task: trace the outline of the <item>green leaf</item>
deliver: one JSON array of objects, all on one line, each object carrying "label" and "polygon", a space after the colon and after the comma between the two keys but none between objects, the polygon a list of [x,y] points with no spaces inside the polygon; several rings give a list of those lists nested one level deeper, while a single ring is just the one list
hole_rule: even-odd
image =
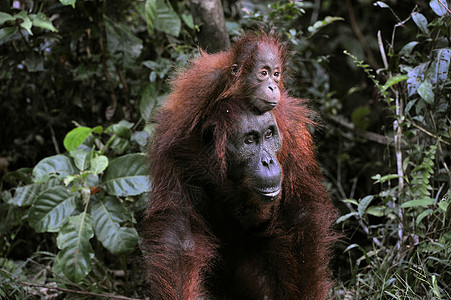
[{"label": "green leaf", "polygon": [[412,12],[412,17],[414,21],[417,26],[424,34],[428,35],[429,33],[429,31],[427,27],[428,23],[428,22],[425,16],[420,13],[416,12]]},{"label": "green leaf", "polygon": [[429,64],[429,62],[425,62],[415,67],[415,68],[408,72],[409,79],[407,81],[408,95],[411,96],[416,92],[419,86],[423,81],[425,76],[425,73]]},{"label": "green leaf", "polygon": [[12,15],[2,12],[0,12],[0,26],[4,24],[6,22],[10,21],[14,21],[15,19]]},{"label": "green leaf", "polygon": [[97,175],[98,174],[104,171],[108,166],[108,158],[105,156],[101,155],[101,156],[96,157],[91,160],[91,169],[92,173]]},{"label": "green leaf", "polygon": [[402,204],[401,206],[402,208],[417,207],[426,207],[433,204],[434,203],[434,199],[430,198],[422,198],[424,199],[420,199],[408,201]]},{"label": "green leaf", "polygon": [[399,53],[402,56],[409,56],[411,53],[414,47],[420,43],[417,41],[412,41],[403,46]]},{"label": "green leaf", "polygon": [[116,124],[111,125],[106,128],[105,133],[114,134],[115,134],[120,137],[126,139],[130,139],[131,135],[131,131],[129,130],[133,127],[133,123],[123,120]]},{"label": "green leaf", "polygon": [[56,155],[45,158],[38,163],[34,168],[32,173],[34,182],[44,182],[48,180],[52,176],[56,176],[57,178],[62,180],[65,176],[72,175],[79,173],[72,160],[72,159],[64,155]]},{"label": "green leaf", "polygon": [[372,215],[377,217],[381,217],[384,216],[385,208],[386,207],[380,206],[371,206],[373,207],[368,207],[366,211],[367,214]]},{"label": "green leaf", "polygon": [[88,151],[84,149],[76,149],[69,152],[70,156],[73,157],[75,165],[80,171],[83,171],[87,169],[90,165],[91,160],[93,155],[93,151]]},{"label": "green leaf", "polygon": [[368,128],[369,122],[369,118],[368,118],[371,112],[369,108],[367,107],[362,107],[364,106],[356,108],[351,115],[351,119],[355,128],[365,130]]},{"label": "green leaf", "polygon": [[32,22],[32,25],[38,27],[49,30],[53,32],[56,32],[57,30],[53,25],[46,15],[41,12],[37,14],[30,14],[29,16]]},{"label": "green leaf", "polygon": [[446,80],[448,76],[449,69],[451,57],[451,48],[442,48],[434,50],[436,54],[432,63],[429,69],[431,82],[433,86],[437,86],[440,90],[443,89]]},{"label": "green leaf", "polygon": [[77,284],[79,282],[92,270],[91,259],[95,256],[91,245],[89,241],[94,235],[92,217],[88,214],[82,213],[77,216],[70,217],[65,225],[61,229],[57,238],[57,246],[61,251],[57,254],[57,259],[64,275],[70,280]]},{"label": "green leaf", "polygon": [[320,20],[315,22],[313,25],[308,27],[308,31],[313,35],[326,26],[334,22],[338,21],[342,21],[345,20],[341,17],[336,17],[326,16],[324,20]]},{"label": "green leaf", "polygon": [[193,17],[192,15],[187,13],[183,13],[181,16],[181,17],[186,25],[191,29],[194,30],[195,28]]},{"label": "green leaf", "polygon": [[40,193],[30,208],[28,216],[29,224],[38,232],[57,232],[76,208],[76,194],[70,193],[64,186],[57,186]]},{"label": "green leaf", "polygon": [[75,7],[76,0],[60,0],[60,3],[64,5],[71,5],[74,9]]},{"label": "green leaf", "polygon": [[365,197],[359,202],[358,210],[359,217],[362,218],[368,206],[374,198],[373,194]]},{"label": "green leaf", "polygon": [[433,104],[434,102],[434,96],[433,87],[431,83],[427,78],[423,83],[420,84],[417,91],[418,93],[425,102],[429,104]]},{"label": "green leaf", "polygon": [[385,175],[381,177],[380,176],[378,177],[372,178],[376,180],[375,183],[384,183],[386,181],[399,178],[400,177],[401,177],[400,175],[396,174],[387,174],[389,175]]},{"label": "green leaf", "polygon": [[149,35],[152,37],[155,26],[155,22],[157,15],[156,16],[157,10],[157,5],[156,0],[146,0],[144,8],[144,18],[146,22]]},{"label": "green leaf", "polygon": [[181,29],[181,19],[177,14],[172,7],[170,3],[163,0],[156,0],[156,11],[155,28],[160,31],[164,32],[173,36],[178,37],[180,33]]},{"label": "green leaf", "polygon": [[[447,8],[448,8],[447,0],[442,0],[441,3],[437,0],[431,0],[429,3],[429,4],[432,9],[437,15],[441,17],[446,15],[448,13],[446,9]],[[446,7],[446,8],[442,6],[445,5]],[[443,5],[441,4],[442,2],[443,4]]]},{"label": "green leaf", "polygon": [[23,21],[20,23],[20,27],[24,29],[31,35],[33,35],[32,30],[31,32],[32,23],[26,11],[21,11],[20,13],[14,16],[16,20],[17,19],[21,19]]},{"label": "green leaf", "polygon": [[75,149],[83,143],[86,138],[90,135],[93,130],[92,128],[82,126],[73,129],[69,132],[65,136],[63,144],[67,151],[71,151]]},{"label": "green leaf", "polygon": [[109,17],[105,16],[103,17],[106,31],[107,41],[107,47],[108,51],[115,61],[119,64],[124,68],[129,68],[135,61],[140,55],[143,47],[142,40],[135,36],[128,25],[123,23],[113,21]]},{"label": "green leaf", "polygon": [[358,202],[354,199],[346,199],[341,201],[344,203],[350,203],[355,205],[358,206]]},{"label": "green leaf", "polygon": [[389,88],[395,84],[405,80],[409,79],[409,76],[407,75],[396,75],[398,76],[394,76],[388,79],[386,83],[383,86],[381,90],[384,91],[385,91]]},{"label": "green leaf", "polygon": [[8,41],[8,39],[12,37],[12,36],[18,32],[17,28],[15,27],[8,27],[0,29],[0,45],[4,42]]},{"label": "green leaf", "polygon": [[34,203],[38,195],[50,188],[51,188],[59,184],[58,180],[50,180],[44,183],[37,183],[31,184],[16,188],[14,196],[9,202],[10,204],[24,207],[25,206],[29,206]]},{"label": "green leaf", "polygon": [[377,2],[373,4],[376,6],[378,6],[382,8],[389,8],[389,6],[385,3],[381,1],[377,1]]},{"label": "green leaf", "polygon": [[434,212],[433,211],[432,209],[428,209],[424,211],[419,215],[417,216],[416,221],[416,225],[418,226],[425,217]]},{"label": "green leaf", "polygon": [[450,203],[450,201],[448,200],[441,200],[438,204],[438,206],[442,211],[446,213],[447,210]]},{"label": "green leaf", "polygon": [[111,197],[107,197],[104,199],[98,199],[92,204],[91,213],[94,219],[94,227],[96,236],[105,248],[114,254],[124,254],[132,252],[137,244],[138,240],[138,235],[136,230],[133,228],[120,227],[120,223],[131,219],[130,215],[118,199]]},{"label": "green leaf", "polygon": [[336,224],[338,224],[345,221],[351,217],[353,216],[357,216],[359,214],[356,212],[353,212],[349,213],[340,217],[336,220]]},{"label": "green leaf", "polygon": [[134,132],[130,140],[136,142],[139,146],[144,147],[146,146],[149,138],[149,136],[148,132],[144,131],[138,131]]},{"label": "green leaf", "polygon": [[103,176],[103,182],[105,186],[105,190],[111,195],[122,196],[129,196],[138,195],[142,193],[150,191],[147,165],[145,156],[141,154],[129,154],[117,158],[111,161]]}]

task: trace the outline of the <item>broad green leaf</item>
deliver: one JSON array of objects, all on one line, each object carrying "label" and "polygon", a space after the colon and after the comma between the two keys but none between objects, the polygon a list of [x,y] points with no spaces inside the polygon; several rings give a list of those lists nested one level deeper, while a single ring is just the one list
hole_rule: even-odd
[{"label": "broad green leaf", "polygon": [[141,154],[129,154],[117,158],[111,161],[103,176],[103,184],[105,185],[105,189],[110,195],[123,196],[129,196],[138,195],[142,193],[150,191],[150,188],[148,180],[148,170],[145,156]]},{"label": "broad green leaf", "polygon": [[114,134],[122,138],[128,139],[131,137],[131,133],[130,129],[133,127],[133,123],[123,120],[118,123],[114,124],[111,125],[106,128],[105,133]]},{"label": "broad green leaf", "polygon": [[57,239],[57,246],[61,251],[57,254],[57,259],[64,275],[70,280],[76,283],[80,282],[92,269],[91,260],[94,256],[94,253],[91,245],[89,241],[94,235],[92,217],[88,214],[82,213],[79,215],[70,217],[65,225],[60,229]]},{"label": "broad green leaf", "polygon": [[120,223],[131,219],[131,217],[122,204],[118,199],[111,197],[107,197],[104,199],[97,199],[92,205],[91,211],[94,221],[94,227],[96,236],[105,248],[114,254],[122,254],[129,253],[133,251],[138,241],[138,235],[136,230],[133,228],[120,227]]},{"label": "broad green leaf", "polygon": [[76,149],[69,152],[70,156],[73,157],[75,166],[81,171],[83,171],[89,168],[93,154],[93,150],[89,151],[85,149]]},{"label": "broad green leaf", "polygon": [[438,207],[444,212],[446,212],[450,203],[450,201],[448,200],[442,200],[438,203]]},{"label": "broad green leaf", "polygon": [[90,135],[93,129],[92,129],[88,127],[81,126],[73,129],[69,132],[65,136],[63,144],[67,151],[71,151],[75,149],[82,144],[85,139]]},{"label": "broad green leaf", "polygon": [[412,200],[404,203],[400,206],[403,208],[416,207],[426,207],[433,204],[434,203],[434,199],[430,198],[424,198],[422,199]]},{"label": "broad green leaf", "polygon": [[170,3],[163,0],[156,0],[156,11],[155,28],[160,31],[164,32],[173,36],[178,37],[180,33],[181,29],[181,19],[177,14],[172,7]]},{"label": "broad green leaf", "polygon": [[382,88],[382,91],[385,91],[393,85],[402,81],[409,79],[409,76],[407,75],[396,75],[398,76],[394,76],[390,78],[389,78]]},{"label": "broad green leaf", "polygon": [[50,180],[44,183],[36,183],[23,186],[16,188],[14,196],[8,203],[19,206],[28,206],[33,204],[39,194],[48,189],[55,186],[59,183],[58,180]]},{"label": "broad green leaf", "polygon": [[75,7],[76,0],[60,0],[60,3],[64,5],[71,5],[74,9]]},{"label": "broad green leaf", "polygon": [[443,87],[448,76],[449,69],[451,57],[451,48],[441,48],[443,49],[438,49],[434,51],[436,54],[432,63],[430,67],[429,66],[430,77],[432,85],[437,86],[440,90],[444,88]]},{"label": "broad green leaf", "polygon": [[64,186],[56,186],[41,193],[36,199],[29,210],[28,216],[29,224],[38,232],[57,232],[76,208],[76,194],[70,193]]},{"label": "broad green leaf", "polygon": [[8,39],[18,32],[16,27],[8,27],[0,29],[0,45],[7,41]]},{"label": "broad green leaf", "polygon": [[23,184],[31,184],[32,182],[31,171],[32,173],[32,168],[21,168],[14,171],[9,172],[2,177],[2,181],[7,182],[11,184],[11,186],[17,186]]},{"label": "broad green leaf", "polygon": [[120,155],[124,153],[130,146],[130,142],[126,139],[122,138],[118,136],[114,136],[116,137],[113,137],[112,143],[109,144],[109,147],[113,150],[115,154]]},{"label": "broad green leaf", "polygon": [[412,41],[403,46],[399,53],[402,56],[409,56],[411,53],[414,47],[420,43],[417,41]]},{"label": "broad green leaf", "polygon": [[130,26],[123,23],[113,21],[109,17],[105,16],[103,17],[106,31],[107,43],[107,47],[108,51],[111,55],[115,61],[125,68],[129,68],[135,61],[141,53],[143,47],[142,40],[135,36],[135,34],[131,31]]},{"label": "broad green leaf", "polygon": [[[442,0],[441,3],[437,0],[431,0],[429,3],[429,4],[432,9],[437,15],[441,17],[446,15],[449,12],[445,9],[448,8],[447,0]],[[446,7],[446,8],[442,6],[445,5]]]},{"label": "broad green leaf", "polygon": [[152,84],[148,84],[141,94],[141,98],[139,104],[139,110],[141,114],[141,116],[144,120],[149,121],[153,111],[156,105],[157,90],[154,83],[150,83]]},{"label": "broad green leaf", "polygon": [[411,96],[416,92],[419,86],[423,81],[425,76],[425,73],[430,62],[426,62],[419,65],[415,67],[415,68],[408,72],[409,79],[407,79],[407,81],[408,95]]},{"label": "broad green leaf", "polygon": [[359,202],[358,210],[359,217],[362,218],[368,206],[374,198],[373,194],[365,197]]},{"label": "broad green leaf", "polygon": [[345,221],[351,217],[353,216],[357,216],[359,214],[356,212],[353,212],[349,213],[340,217],[336,220],[336,224],[338,224]]},{"label": "broad green leaf", "polygon": [[32,22],[32,25],[38,27],[43,28],[54,32],[58,31],[56,29],[46,15],[41,12],[37,14],[30,14],[29,16]]},{"label": "broad green leaf", "polygon": [[369,108],[367,107],[362,106],[357,108],[353,111],[351,115],[351,119],[355,128],[359,129],[366,130],[369,124],[369,120],[368,116],[369,116],[371,112]]},{"label": "broad green leaf", "polygon": [[0,12],[0,26],[4,24],[6,22],[10,21],[14,21],[15,19],[12,15],[2,12]]},{"label": "broad green leaf", "polygon": [[419,215],[417,216],[416,221],[416,225],[418,226],[425,217],[434,212],[433,211],[432,209],[428,209],[424,211]]},{"label": "broad green leaf", "polygon": [[108,158],[105,156],[101,155],[101,156],[96,157],[91,160],[91,170],[93,174],[98,174],[104,171],[108,166]]},{"label": "broad green leaf", "polygon": [[381,217],[384,216],[385,207],[381,206],[371,206],[373,207],[368,207],[366,211],[367,214],[372,215],[377,217]]},{"label": "broad green leaf", "polygon": [[139,146],[144,147],[146,146],[148,142],[149,136],[148,132],[144,131],[137,131],[132,134],[131,141],[132,141],[136,142]]},{"label": "broad green leaf", "polygon": [[31,35],[33,35],[32,30],[31,32],[32,23],[26,11],[21,11],[19,14],[15,15],[15,19],[20,19],[23,21],[20,23],[20,27],[24,29]]},{"label": "broad green leaf", "polygon": [[425,16],[420,13],[416,12],[412,12],[412,17],[414,21],[417,26],[422,32],[423,33],[427,35],[429,34],[429,31],[427,27],[428,23],[428,22]]},{"label": "broad green leaf", "polygon": [[427,78],[423,83],[420,84],[417,91],[420,96],[425,102],[429,104],[433,104],[434,102],[434,96],[433,87],[431,83]]},{"label": "broad green leaf", "polygon": [[193,17],[192,15],[187,13],[183,13],[181,16],[181,18],[182,18],[184,22],[189,28],[194,30],[195,28]]},{"label": "broad green leaf", "polygon": [[34,167],[33,172],[33,177],[34,182],[44,182],[48,180],[51,176],[55,176],[61,180],[65,177],[69,175],[73,175],[79,173],[71,158],[64,155],[55,155],[43,159]]},{"label": "broad green leaf", "polygon": [[144,8],[144,18],[146,22],[149,35],[152,36],[154,31],[155,25],[157,6],[156,0],[146,0]]}]

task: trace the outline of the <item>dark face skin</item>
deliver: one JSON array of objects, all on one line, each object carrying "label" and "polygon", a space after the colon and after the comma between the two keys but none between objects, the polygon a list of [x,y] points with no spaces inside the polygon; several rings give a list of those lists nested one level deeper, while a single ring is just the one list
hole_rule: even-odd
[{"label": "dark face skin", "polygon": [[[279,86],[281,78],[281,71],[282,73],[280,58],[279,60],[277,49],[270,45],[266,44],[260,44],[258,48],[255,62],[252,70],[245,80],[250,88],[255,90],[250,99],[252,105],[259,113],[263,113],[272,110],[277,104],[281,96]],[[238,66],[234,65],[231,70],[237,70]]]},{"label": "dark face skin", "polygon": [[229,138],[228,143],[228,149],[229,169],[228,175],[229,179],[240,187],[245,189],[250,196],[248,203],[240,203],[240,218],[248,225],[257,225],[269,219],[278,203],[281,190],[282,174],[281,166],[277,160],[277,156],[281,148],[281,138],[273,116],[271,112],[267,112],[263,114],[256,114],[251,111],[246,111],[242,115],[237,125],[237,129]]}]

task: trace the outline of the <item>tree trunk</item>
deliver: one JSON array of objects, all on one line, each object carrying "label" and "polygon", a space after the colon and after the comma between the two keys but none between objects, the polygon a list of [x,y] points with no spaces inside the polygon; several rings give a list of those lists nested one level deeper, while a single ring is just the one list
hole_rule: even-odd
[{"label": "tree trunk", "polygon": [[209,53],[212,53],[227,49],[230,45],[229,37],[228,37],[222,4],[220,0],[190,0],[190,7],[195,23],[199,26],[200,30],[197,34],[199,45],[203,50]]}]

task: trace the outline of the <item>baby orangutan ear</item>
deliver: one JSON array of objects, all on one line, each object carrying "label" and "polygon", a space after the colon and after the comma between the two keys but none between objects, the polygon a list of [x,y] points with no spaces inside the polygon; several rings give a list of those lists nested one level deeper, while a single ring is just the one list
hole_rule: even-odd
[{"label": "baby orangutan ear", "polygon": [[235,76],[239,75],[238,74],[239,69],[237,64],[233,64],[231,68],[232,74]]}]

